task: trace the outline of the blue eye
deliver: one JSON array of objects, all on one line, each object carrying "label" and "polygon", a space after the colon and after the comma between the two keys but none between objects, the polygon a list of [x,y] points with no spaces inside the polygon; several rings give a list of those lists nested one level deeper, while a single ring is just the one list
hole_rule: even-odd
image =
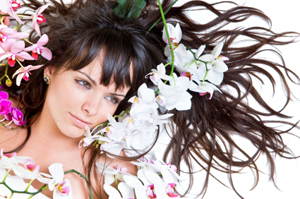
[{"label": "blue eye", "polygon": [[109,96],[105,97],[105,98],[114,104],[118,104],[119,102],[120,101],[116,98],[112,96]]},{"label": "blue eye", "polygon": [[91,86],[89,82],[82,80],[76,80],[77,83],[82,86],[90,90],[91,88]]}]

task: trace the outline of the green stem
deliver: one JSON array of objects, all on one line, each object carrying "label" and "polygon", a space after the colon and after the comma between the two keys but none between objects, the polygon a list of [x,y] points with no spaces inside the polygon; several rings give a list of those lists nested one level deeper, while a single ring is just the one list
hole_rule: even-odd
[{"label": "green stem", "polygon": [[118,188],[118,182],[117,175],[115,175],[115,179],[117,190]]},{"label": "green stem", "polygon": [[18,59],[16,59],[16,60],[21,67],[24,68],[24,67]]},{"label": "green stem", "polygon": [[1,64],[2,66],[6,65],[5,73],[4,74],[0,79],[0,85],[2,80],[5,76],[6,77],[9,79],[9,76],[7,74],[8,68],[8,64]]},{"label": "green stem", "polygon": [[35,45],[33,43],[28,40],[29,39],[24,38],[23,40],[27,42],[32,45]]},{"label": "green stem", "polygon": [[[157,21],[155,21],[153,25],[149,28],[147,32],[150,32],[153,28],[161,19],[160,17]],[[167,13],[173,6],[178,0],[175,0],[171,5],[164,13],[165,16]]]},{"label": "green stem", "polygon": [[25,192],[27,192],[30,186],[34,180],[35,179],[32,179],[27,186],[25,190]]},{"label": "green stem", "polygon": [[90,199],[93,199],[93,195],[92,190],[90,184],[84,175],[77,171],[73,169],[65,172],[63,173],[65,174],[72,173],[76,173],[77,174],[85,180],[88,186],[90,193]]},{"label": "green stem", "polygon": [[10,199],[11,199],[14,194],[14,193],[13,191],[9,198]]},{"label": "green stem", "polygon": [[204,82],[208,74],[209,70],[207,68],[207,63],[205,63],[206,71],[205,75],[202,81],[202,84]]},{"label": "green stem", "polygon": [[10,168],[7,172],[4,178],[3,177],[2,183],[5,183],[5,181],[7,177],[8,176],[10,171],[11,171],[12,168]]},{"label": "green stem", "polygon": [[2,184],[9,189],[12,193],[16,193],[25,194],[31,195],[33,196],[41,192],[47,188],[48,188],[48,185],[45,184],[43,187],[36,192],[21,191],[17,191],[10,188],[6,183],[7,182],[0,182],[0,184]]},{"label": "green stem", "polygon": [[122,117],[132,109],[128,109],[126,110],[121,114],[120,115],[116,115],[115,114],[114,119],[117,117]]},{"label": "green stem", "polygon": [[174,66],[174,53],[172,43],[170,39],[166,22],[164,15],[164,14],[160,0],[158,0],[158,2],[161,14],[161,17],[163,21],[166,33],[168,40],[169,45],[170,47],[172,58],[172,66],[170,74],[170,76],[173,76]]}]

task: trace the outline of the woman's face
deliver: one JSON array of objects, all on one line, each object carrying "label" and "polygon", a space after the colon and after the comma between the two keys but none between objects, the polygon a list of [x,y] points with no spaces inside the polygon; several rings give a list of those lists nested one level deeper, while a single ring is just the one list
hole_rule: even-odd
[{"label": "woman's face", "polygon": [[91,64],[77,71],[69,70],[61,70],[54,73],[54,69],[45,68],[45,72],[50,78],[50,82],[47,93],[44,107],[42,115],[46,115],[48,121],[53,123],[52,125],[57,127],[59,131],[69,137],[76,138],[82,137],[85,131],[84,129],[86,125],[92,129],[97,125],[107,120],[107,114],[113,114],[117,108],[120,101],[123,100],[130,88],[128,87],[116,90],[115,84],[113,82],[107,87],[100,84],[100,78],[102,69],[99,65],[100,59],[95,59]]}]

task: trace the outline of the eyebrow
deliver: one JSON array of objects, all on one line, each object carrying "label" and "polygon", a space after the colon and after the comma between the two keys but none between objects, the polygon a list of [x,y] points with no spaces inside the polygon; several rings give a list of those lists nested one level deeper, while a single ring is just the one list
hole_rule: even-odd
[{"label": "eyebrow", "polygon": [[[92,79],[89,75],[84,72],[80,71],[77,71],[80,73],[86,76],[92,83],[92,84],[97,85],[96,81]],[[126,97],[124,96],[126,95],[116,93],[111,93],[111,95],[118,96]]]},{"label": "eyebrow", "polygon": [[81,71],[77,71],[80,73],[86,76],[92,83],[92,84],[97,85],[96,81],[92,79],[89,75],[84,72]]}]

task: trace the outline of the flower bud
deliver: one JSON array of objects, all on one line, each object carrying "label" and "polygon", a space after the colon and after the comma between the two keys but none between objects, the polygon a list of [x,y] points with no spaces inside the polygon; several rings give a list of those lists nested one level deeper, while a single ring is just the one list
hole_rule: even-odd
[{"label": "flower bud", "polygon": [[6,83],[5,81],[6,86],[8,86],[8,87],[12,86],[12,81],[10,79],[6,79]]}]

